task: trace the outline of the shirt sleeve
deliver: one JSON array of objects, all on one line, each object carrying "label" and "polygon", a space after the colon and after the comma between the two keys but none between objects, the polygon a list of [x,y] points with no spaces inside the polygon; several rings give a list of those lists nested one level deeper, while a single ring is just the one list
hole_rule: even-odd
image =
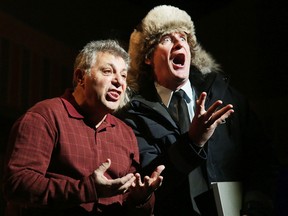
[{"label": "shirt sleeve", "polygon": [[58,132],[44,117],[37,113],[27,112],[24,116],[15,123],[11,131],[8,148],[6,169],[4,175],[4,194],[8,200],[12,200],[23,205],[34,206],[53,205],[56,203],[63,205],[68,204],[68,201],[77,204],[91,202],[97,200],[97,196],[94,184],[90,175],[81,179],[75,179],[66,177],[54,178],[47,178],[46,173],[53,153],[53,149],[57,140]]}]

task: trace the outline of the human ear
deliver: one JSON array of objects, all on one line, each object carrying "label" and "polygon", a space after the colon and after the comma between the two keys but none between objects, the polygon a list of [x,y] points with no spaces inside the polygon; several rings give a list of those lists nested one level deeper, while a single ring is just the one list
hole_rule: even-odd
[{"label": "human ear", "polygon": [[81,85],[82,84],[83,84],[84,77],[85,73],[85,71],[80,69],[76,69],[76,71],[74,73],[75,79],[77,82],[77,83]]},{"label": "human ear", "polygon": [[147,57],[145,59],[145,63],[149,65],[151,64],[151,59]]}]

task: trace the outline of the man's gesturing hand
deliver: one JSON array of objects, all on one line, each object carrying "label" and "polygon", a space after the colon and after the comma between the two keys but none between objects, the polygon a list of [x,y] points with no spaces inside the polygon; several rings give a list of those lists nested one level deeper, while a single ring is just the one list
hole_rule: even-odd
[{"label": "man's gesturing hand", "polygon": [[105,197],[110,197],[118,194],[122,194],[126,192],[135,180],[135,177],[133,173],[130,173],[120,178],[114,179],[107,179],[103,174],[107,171],[111,164],[111,160],[107,158],[107,161],[101,164],[99,168],[94,171],[94,178],[98,197],[104,198]]},{"label": "man's gesturing hand", "polygon": [[129,190],[130,191],[129,198],[133,200],[135,204],[136,203],[142,203],[146,201],[157,188],[161,186],[163,179],[161,175],[162,171],[165,169],[165,165],[159,165],[153,172],[149,178],[149,176],[145,176],[142,183],[141,177],[142,176],[138,173],[135,174],[136,179],[134,183],[132,185]]},{"label": "man's gesturing hand", "polygon": [[219,124],[222,124],[226,122],[225,119],[229,117],[234,111],[233,109],[233,105],[229,104],[225,106],[220,109],[218,109],[221,104],[224,103],[220,100],[218,100],[209,107],[207,111],[205,109],[206,92],[202,92],[198,100],[197,99],[195,115],[190,126],[189,132],[189,136],[192,141],[197,145],[201,147],[205,144],[212,135]]}]

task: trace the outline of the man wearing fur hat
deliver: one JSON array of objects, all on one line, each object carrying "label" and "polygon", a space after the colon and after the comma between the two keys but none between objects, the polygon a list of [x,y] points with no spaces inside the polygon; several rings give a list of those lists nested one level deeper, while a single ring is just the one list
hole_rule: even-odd
[{"label": "man wearing fur hat", "polygon": [[[140,151],[143,172],[150,173],[158,164],[165,164],[166,169],[162,172],[165,179],[162,186],[156,192],[155,216],[162,215],[217,215],[213,194],[211,190],[211,182],[236,181],[242,181],[244,186],[243,207],[240,215],[271,215],[271,202],[268,191],[271,184],[270,179],[269,159],[273,157],[267,154],[270,150],[268,140],[260,133],[261,129],[249,107],[248,102],[228,84],[229,79],[220,69],[213,59],[197,42],[193,23],[189,15],[184,11],[172,6],[162,5],[154,8],[150,11],[131,35],[130,39],[129,50],[131,57],[131,70],[128,77],[128,81],[132,94],[130,102],[116,114],[132,127],[137,137]],[[173,94],[180,91],[185,93],[183,97],[188,108],[188,115],[177,120],[170,109],[173,100]],[[181,125],[187,119],[189,120],[187,128],[183,130]]]}]

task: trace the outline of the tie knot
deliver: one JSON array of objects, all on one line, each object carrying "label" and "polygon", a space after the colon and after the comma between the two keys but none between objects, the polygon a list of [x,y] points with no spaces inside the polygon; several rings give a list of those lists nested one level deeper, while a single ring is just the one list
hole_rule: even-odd
[{"label": "tie knot", "polygon": [[185,93],[181,88],[179,91],[176,91],[172,94],[175,95],[176,97],[180,97],[183,98]]}]

